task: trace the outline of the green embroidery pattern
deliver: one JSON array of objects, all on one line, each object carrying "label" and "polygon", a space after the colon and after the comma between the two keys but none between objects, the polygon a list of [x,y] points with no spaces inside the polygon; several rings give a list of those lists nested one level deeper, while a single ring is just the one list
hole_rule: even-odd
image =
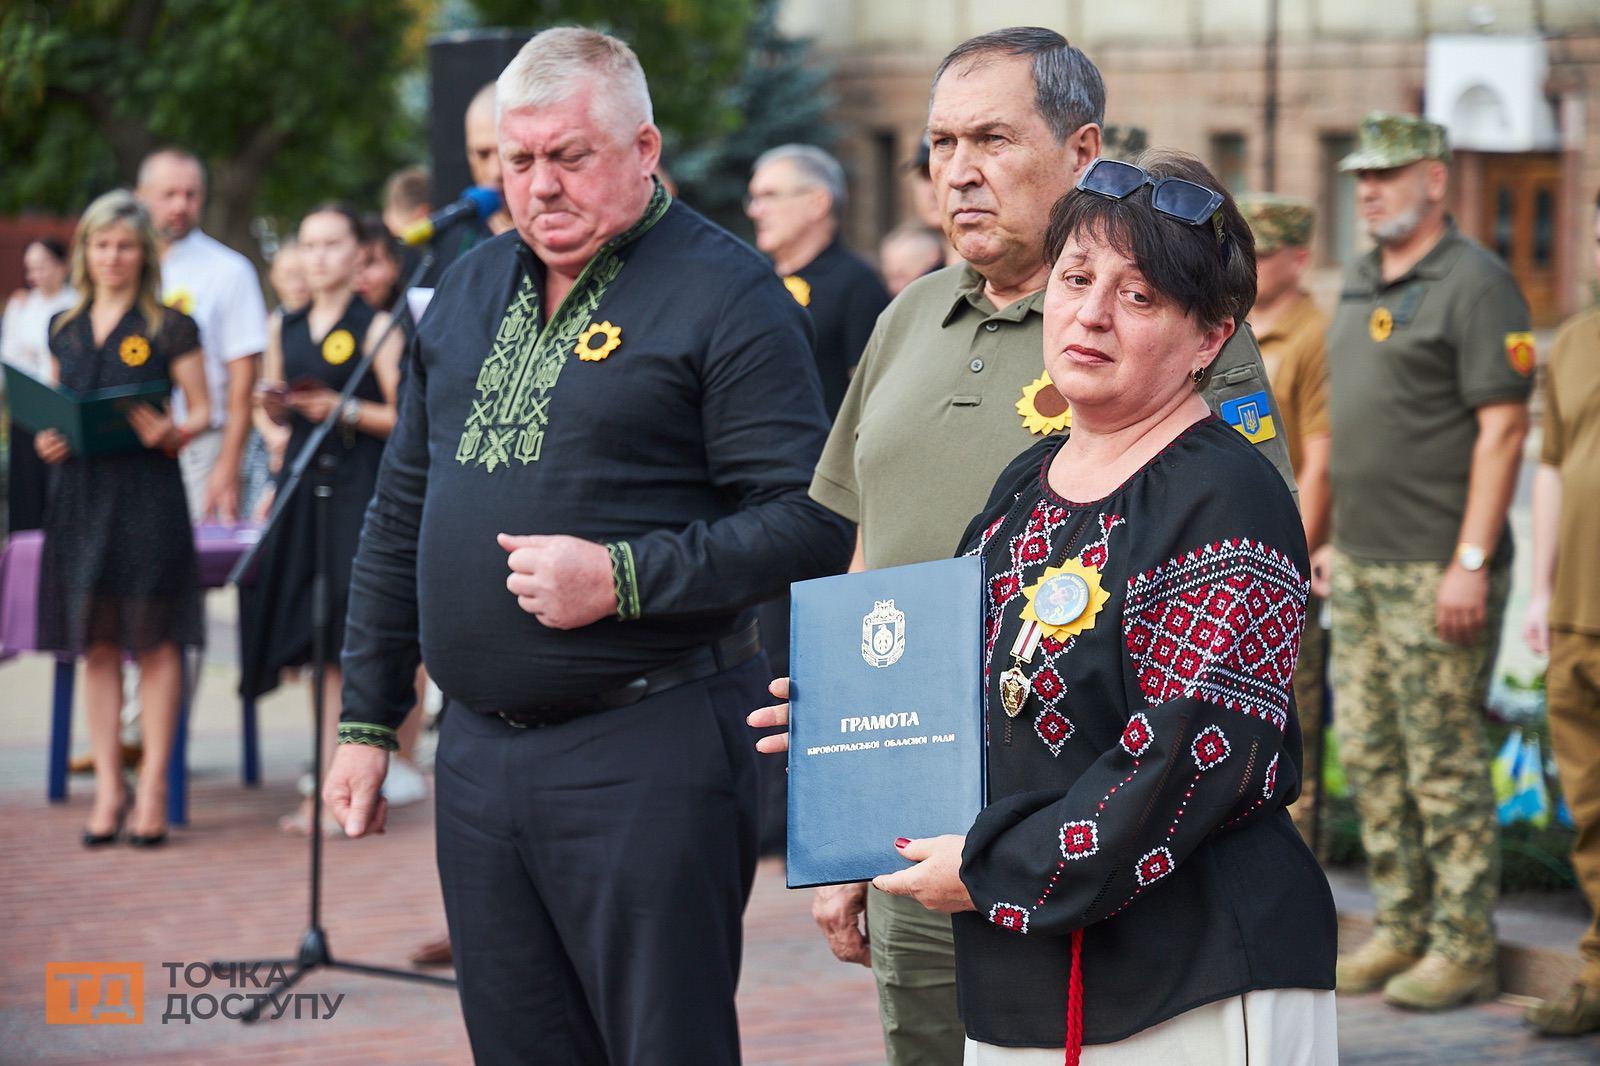
[{"label": "green embroidery pattern", "polygon": [[658,183],[645,213],[634,226],[605,245],[586,266],[546,328],[540,329],[540,302],[534,280],[525,276],[502,318],[489,354],[484,358],[476,383],[477,391],[455,453],[458,462],[467,466],[480,466],[490,473],[513,462],[523,465],[539,462],[550,417],[551,393],[576,344],[577,337],[589,323],[608,288],[624,267],[619,250],[636,240],[664,215],[672,199]]},{"label": "green embroidery pattern", "polygon": [[637,619],[641,613],[634,559],[631,547],[627,542],[606,543],[612,565],[618,617],[623,620]]},{"label": "green embroidery pattern", "polygon": [[389,751],[397,751],[399,747],[396,731],[389,727],[368,723],[352,723],[340,723],[336,740],[340,744],[356,744],[377,747]]}]

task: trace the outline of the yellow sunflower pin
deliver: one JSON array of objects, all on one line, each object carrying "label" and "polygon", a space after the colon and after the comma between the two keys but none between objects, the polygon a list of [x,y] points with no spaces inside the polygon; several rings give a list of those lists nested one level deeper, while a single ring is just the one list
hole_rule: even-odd
[{"label": "yellow sunflower pin", "polygon": [[1069,559],[1060,566],[1045,569],[1036,584],[1022,589],[1028,602],[1021,613],[1022,620],[1038,622],[1044,635],[1062,641],[1091,629],[1099,612],[1111,596],[1102,586],[1099,571],[1075,559]]},{"label": "yellow sunflower pin", "polygon": [[604,321],[597,324],[591,323],[578,338],[574,351],[582,361],[597,362],[605,359],[621,345],[621,329],[608,321]]},{"label": "yellow sunflower pin", "polygon": [[322,355],[326,362],[332,365],[340,365],[350,359],[356,349],[355,340],[349,330],[339,329],[329,334],[322,344]]},{"label": "yellow sunflower pin", "polygon": [[1369,335],[1374,342],[1380,343],[1386,340],[1391,334],[1394,322],[1392,313],[1385,307],[1380,306],[1374,309],[1369,319]]},{"label": "yellow sunflower pin", "polygon": [[192,292],[186,287],[179,287],[169,292],[163,301],[165,305],[187,315],[192,315],[195,303],[195,298]]},{"label": "yellow sunflower pin", "polygon": [[138,367],[142,365],[148,360],[150,353],[150,345],[144,337],[134,335],[125,337],[119,346],[119,357],[124,364],[130,367]]},{"label": "yellow sunflower pin", "polygon": [[1024,426],[1030,433],[1044,435],[1070,428],[1072,421],[1071,411],[1067,402],[1053,384],[1047,374],[1043,374],[1036,380],[1024,387],[1020,398],[1015,405],[1017,412],[1022,416]]},{"label": "yellow sunflower pin", "polygon": [[797,275],[784,276],[782,280],[785,287],[798,304],[803,307],[808,307],[811,299],[811,286],[805,279]]}]

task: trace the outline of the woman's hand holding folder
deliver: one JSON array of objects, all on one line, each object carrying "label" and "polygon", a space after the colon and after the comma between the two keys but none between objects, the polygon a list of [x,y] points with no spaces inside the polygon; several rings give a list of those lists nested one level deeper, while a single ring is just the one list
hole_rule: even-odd
[{"label": "woman's hand holding folder", "polygon": [[[789,704],[785,702],[776,705],[760,708],[752,712],[747,718],[747,724],[754,728],[766,728],[789,725]],[[789,733],[784,733],[759,738],[756,743],[757,750],[765,754],[777,754],[789,751]],[[790,677],[780,677],[770,682],[768,690],[771,695],[782,700],[787,700],[789,696]]]}]

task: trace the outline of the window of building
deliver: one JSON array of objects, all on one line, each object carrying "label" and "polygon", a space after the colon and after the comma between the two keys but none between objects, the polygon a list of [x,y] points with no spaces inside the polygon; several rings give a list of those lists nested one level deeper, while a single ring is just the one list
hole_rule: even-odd
[{"label": "window of building", "polygon": [[1211,168],[1229,192],[1236,196],[1248,191],[1248,181],[1246,171],[1246,141],[1243,132],[1214,132],[1210,138],[1210,152]]},{"label": "window of building", "polygon": [[1356,253],[1358,230],[1356,223],[1355,190],[1355,175],[1338,169],[1338,162],[1356,148],[1356,138],[1352,133],[1326,133],[1320,137],[1320,151],[1322,183],[1319,207],[1320,221],[1316,233],[1319,260],[1325,265],[1342,266]]}]

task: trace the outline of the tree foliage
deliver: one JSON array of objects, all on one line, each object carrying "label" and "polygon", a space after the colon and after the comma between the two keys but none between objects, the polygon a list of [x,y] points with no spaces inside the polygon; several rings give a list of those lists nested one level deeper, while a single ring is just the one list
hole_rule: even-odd
[{"label": "tree foliage", "polygon": [[787,143],[806,143],[829,149],[837,139],[838,131],[826,118],[834,103],[827,87],[829,71],[808,61],[809,42],[782,36],[777,26],[775,0],[762,0],[750,28],[738,77],[720,95],[721,107],[738,115],[737,126],[723,134],[696,138],[668,136],[667,166],[692,205],[734,232],[748,235],[750,227],[741,209],[753,162],[766,150]]},{"label": "tree foliage", "polygon": [[45,4],[24,0],[0,6],[0,193],[0,212],[33,208],[74,215],[95,195],[117,184],[132,184],[141,156],[164,143],[183,145],[204,159],[211,175],[207,227],[235,247],[249,247],[249,224],[258,213],[291,220],[318,201],[332,197],[372,197],[386,172],[410,155],[418,133],[395,102],[398,77],[418,56],[427,0],[72,0]]},{"label": "tree foliage", "polygon": [[756,0],[471,0],[485,25],[542,29],[558,25],[582,25],[608,32],[626,40],[638,55],[648,77],[657,123],[666,132],[686,139],[709,136],[732,129],[738,124],[738,113],[727,105],[722,93],[739,72],[748,27],[755,12]]}]

